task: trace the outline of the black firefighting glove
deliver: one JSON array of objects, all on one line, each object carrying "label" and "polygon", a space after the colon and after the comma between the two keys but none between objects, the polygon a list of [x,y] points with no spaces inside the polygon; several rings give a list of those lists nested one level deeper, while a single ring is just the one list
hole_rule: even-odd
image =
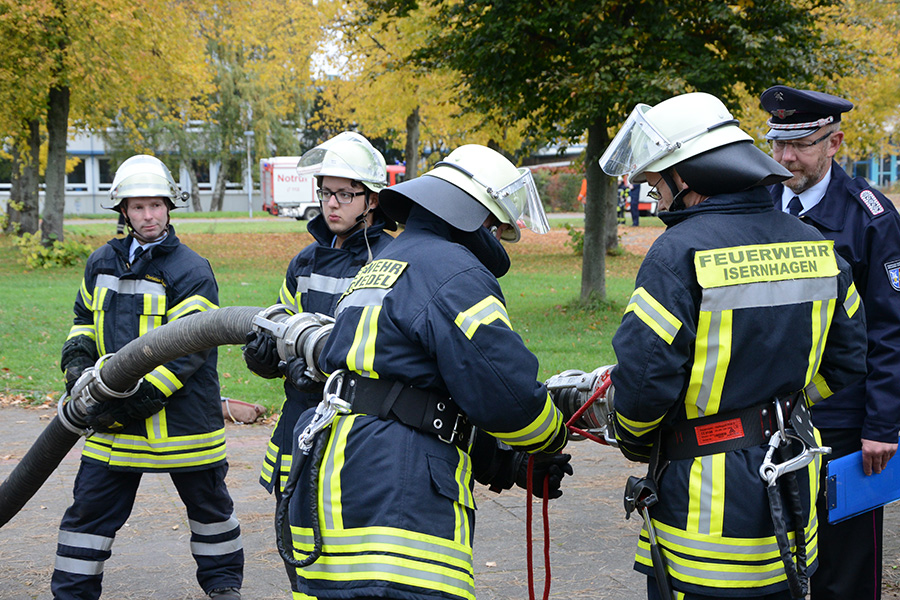
[{"label": "black firefighting glove", "polygon": [[[532,482],[532,494],[542,499],[544,490],[544,480],[548,479],[548,498],[553,499],[562,496],[561,481],[565,475],[573,475],[573,468],[570,463],[571,455],[567,454],[549,454],[541,452],[533,455],[534,459]],[[527,490],[528,456],[525,452],[520,452],[515,479],[516,485]]]},{"label": "black firefighting glove", "polygon": [[323,390],[323,383],[315,380],[307,374],[307,365],[306,360],[302,357],[296,357],[288,361],[282,361],[278,363],[278,368],[288,381],[298,390],[302,392],[316,392]]},{"label": "black firefighting glove", "polygon": [[259,333],[252,331],[246,335],[246,344],[242,348],[243,358],[249,370],[263,378],[270,379],[281,377],[282,373],[278,367],[279,359],[276,342],[272,337],[264,333]]},{"label": "black firefighting glove", "polygon": [[116,398],[98,403],[90,408],[85,418],[86,423],[93,429],[99,432],[114,433],[120,431],[128,424],[148,418],[160,411],[166,406],[168,399],[163,392],[145,379],[133,395],[120,399]]},{"label": "black firefighting glove", "polygon": [[72,388],[84,370],[94,366],[99,357],[95,342],[85,335],[79,335],[66,341],[62,348],[60,364],[61,369],[65,374],[65,385],[67,394],[71,393]]}]

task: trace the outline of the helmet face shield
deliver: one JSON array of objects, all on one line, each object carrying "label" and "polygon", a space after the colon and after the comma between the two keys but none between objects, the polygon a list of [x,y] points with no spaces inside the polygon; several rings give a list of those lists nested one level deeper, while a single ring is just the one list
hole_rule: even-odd
[{"label": "helmet face shield", "polygon": [[514,222],[522,221],[526,227],[538,234],[543,234],[549,232],[549,224],[531,172],[528,168],[519,168],[520,177],[503,188],[494,192],[488,188],[488,193],[490,193]]},{"label": "helmet face shield", "polygon": [[602,156],[599,162],[603,171],[610,176],[617,176],[639,171],[656,160],[675,150],[678,146],[674,146],[644,118],[644,113],[651,108],[648,104],[639,104],[635,108]]}]

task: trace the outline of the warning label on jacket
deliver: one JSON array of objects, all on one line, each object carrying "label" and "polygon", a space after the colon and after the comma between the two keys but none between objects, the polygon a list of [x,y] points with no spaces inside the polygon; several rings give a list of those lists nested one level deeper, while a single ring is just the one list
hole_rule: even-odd
[{"label": "warning label on jacket", "polygon": [[796,279],[834,277],[839,271],[833,249],[833,240],[813,241],[743,246],[699,251],[695,253],[694,262],[699,284],[706,289],[731,285]]},{"label": "warning label on jacket", "polygon": [[724,421],[697,426],[695,428],[697,442],[700,446],[742,438],[744,433],[740,417]]}]

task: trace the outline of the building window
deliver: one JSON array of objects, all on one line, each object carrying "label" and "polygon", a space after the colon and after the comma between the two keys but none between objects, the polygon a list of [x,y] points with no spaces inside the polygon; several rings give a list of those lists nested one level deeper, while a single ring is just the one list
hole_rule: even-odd
[{"label": "building window", "polygon": [[86,164],[84,158],[78,158],[78,163],[66,176],[66,191],[87,192],[86,169]]},{"label": "building window", "polygon": [[99,179],[98,184],[98,190],[105,191],[109,190],[115,174],[111,168],[111,159],[107,157],[102,157],[98,159],[98,175]]}]

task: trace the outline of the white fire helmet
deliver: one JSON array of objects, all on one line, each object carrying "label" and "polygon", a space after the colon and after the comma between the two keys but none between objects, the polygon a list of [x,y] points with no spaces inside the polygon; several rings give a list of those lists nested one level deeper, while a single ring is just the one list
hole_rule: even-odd
[{"label": "white fire helmet", "polygon": [[[503,234],[503,239],[516,243],[521,237],[520,224],[542,235],[550,230],[546,215],[530,170],[526,168],[517,168],[500,153],[484,146],[472,144],[459,147],[423,176],[441,179],[461,189],[483,206],[501,222],[511,226]],[[432,203],[424,206],[451,224],[463,230],[474,230],[453,221],[458,218],[449,204]],[[476,225],[481,226],[486,216],[486,213]]]},{"label": "white fire helmet", "polygon": [[297,172],[302,175],[311,175],[317,178],[329,176],[358,181],[371,191],[377,193],[387,186],[387,173],[385,160],[381,153],[363,136],[355,132],[343,132],[310,150],[301,157],[297,167]]},{"label": "white fire helmet", "polygon": [[170,208],[182,208],[186,206],[189,193],[181,191],[165,164],[157,158],[149,155],[135,155],[124,161],[117,170],[109,192],[109,198],[107,202],[101,203],[102,208],[120,211],[122,202],[127,198],[144,197],[164,197],[171,202]]},{"label": "white fire helmet", "polygon": [[738,122],[719,99],[707,93],[697,92],[675,96],[652,107],[646,104],[638,104],[634,109],[599,161],[602,170],[610,176],[627,175],[632,183],[646,182],[645,171],[660,172],[689,158],[719,147],[741,141],[752,141],[752,137],[738,127]]}]

